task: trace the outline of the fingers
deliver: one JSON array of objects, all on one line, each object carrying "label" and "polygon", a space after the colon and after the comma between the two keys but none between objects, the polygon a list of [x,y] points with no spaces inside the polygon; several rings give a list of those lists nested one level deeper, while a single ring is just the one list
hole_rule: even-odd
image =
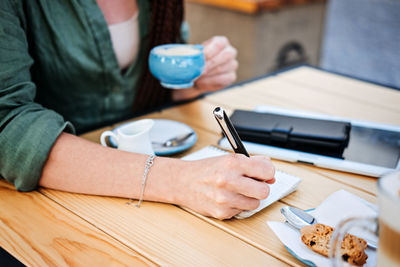
[{"label": "fingers", "polygon": [[230,218],[244,210],[251,210],[256,209],[259,205],[261,200],[267,198],[270,192],[269,183],[273,183],[275,170],[269,158],[264,156],[256,156],[249,158],[243,155],[237,154],[231,154],[218,157],[189,162],[185,162],[189,167],[183,168],[184,186],[181,188],[191,193],[179,194],[179,196],[184,196],[180,202],[181,205],[186,206],[203,214],[220,219],[225,219]]},{"label": "fingers", "polygon": [[251,210],[256,209],[260,205],[260,201],[256,199],[243,196],[243,195],[238,194],[228,191],[220,191],[215,197],[215,201],[216,205],[211,215],[219,219],[227,219],[232,217],[245,210]]},{"label": "fingers", "polygon": [[220,220],[229,219],[238,214],[241,212],[242,212],[242,210],[233,208],[229,208],[225,209],[215,209],[215,211],[210,214],[209,215]]},{"label": "fingers", "polygon": [[[219,174],[215,181],[216,190],[226,190],[247,198],[251,198],[255,200],[260,200],[268,197],[270,190],[269,185],[275,182],[274,173],[275,175],[275,169],[268,157],[262,156],[256,156],[251,158],[238,154],[231,154],[225,158],[225,162],[223,164],[226,168]],[[240,206],[235,206],[236,208],[240,208]]]},{"label": "fingers", "polygon": [[206,60],[206,65],[203,73],[200,77],[195,83],[196,84],[196,88],[205,91],[215,91],[224,88],[229,85],[233,83],[236,79],[236,71],[239,65],[238,61],[236,59],[237,54],[237,50],[233,47],[231,45],[226,37],[222,36],[216,36],[203,43],[204,47],[204,53]]},{"label": "fingers", "polygon": [[214,57],[218,54],[226,47],[230,45],[229,41],[228,40],[225,36],[215,36],[210,39],[206,41],[203,44],[204,48],[203,52],[204,50],[205,59],[208,60]]},{"label": "fingers", "polygon": [[[260,204],[260,200],[252,197],[248,197],[238,193],[234,191],[231,191],[227,188],[223,189],[216,190],[213,198],[212,196],[213,202],[213,208],[209,215],[219,219],[226,219],[230,218],[239,213],[245,210],[253,210],[259,207]],[[263,199],[267,197],[269,193],[269,189],[267,184],[259,182],[256,182],[263,185],[268,190],[264,194]],[[242,179],[250,179],[244,177]]]},{"label": "fingers", "polygon": [[234,58],[231,59],[231,60],[223,62],[222,64],[217,65],[211,69],[210,68],[209,66],[213,63],[210,63],[210,65],[207,65],[206,68],[205,74],[208,76],[215,76],[220,74],[232,72],[235,73],[238,68],[239,64],[237,60]]},{"label": "fingers", "polygon": [[232,192],[228,190],[219,190],[215,197],[215,201],[218,206],[224,207],[229,206],[227,207],[243,210],[251,210],[257,208],[261,202],[257,199],[251,198]]},{"label": "fingers", "polygon": [[[230,71],[234,71],[236,70],[238,66],[238,62],[236,61],[237,51],[235,48],[230,45],[226,47],[219,51],[219,53],[208,59],[206,59],[206,65],[204,73],[210,75],[214,75],[222,72],[223,68],[227,68],[229,72]],[[220,67],[220,69],[219,70],[216,68]],[[223,65],[227,65],[228,66],[223,66]]]},{"label": "fingers", "polygon": [[237,192],[244,196],[260,200],[267,198],[269,194],[270,190],[268,184],[264,182],[258,181],[254,179],[246,177],[241,177],[243,178],[239,179],[227,183],[227,187],[231,190],[235,192]]},{"label": "fingers", "polygon": [[268,180],[265,182],[269,184],[274,184],[276,181],[276,179],[274,178],[272,178]]},{"label": "fingers", "polygon": [[218,75],[212,76],[203,76],[198,79],[195,83],[197,88],[208,91],[215,91],[225,87],[229,85],[235,81],[236,79],[236,73],[234,72],[231,72],[227,73],[223,73]]},{"label": "fingers", "polygon": [[264,181],[269,181],[269,183],[274,183],[270,179],[274,179],[275,173],[275,168],[269,158],[265,156],[253,156],[250,158],[241,155],[235,154],[234,155],[239,158],[238,163],[243,173],[241,173],[245,176],[253,178]]}]

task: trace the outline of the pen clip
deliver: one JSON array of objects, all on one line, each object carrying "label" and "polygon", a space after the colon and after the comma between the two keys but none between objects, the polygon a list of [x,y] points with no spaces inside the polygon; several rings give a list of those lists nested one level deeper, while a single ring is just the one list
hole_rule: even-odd
[{"label": "pen clip", "polygon": [[230,121],[230,120],[223,109],[220,107],[218,107],[214,109],[213,113],[217,121],[233,149],[236,153],[240,153],[244,154],[248,157],[250,156],[249,155],[246,150],[242,143],[236,130]]},{"label": "pen clip", "polygon": [[224,116],[226,116],[226,115],[223,109],[219,107],[215,108],[213,113],[225,135],[230,143],[232,145],[233,149],[237,149],[238,147],[237,143],[233,136],[232,137],[231,131],[228,125],[227,124]]}]

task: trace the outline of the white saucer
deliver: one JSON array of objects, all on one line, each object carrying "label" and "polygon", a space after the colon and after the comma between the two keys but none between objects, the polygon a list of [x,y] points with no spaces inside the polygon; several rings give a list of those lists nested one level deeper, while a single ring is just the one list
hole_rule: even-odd
[{"label": "white saucer", "polygon": [[[184,151],[188,149],[193,146],[196,142],[198,137],[194,130],[186,124],[177,121],[162,119],[154,119],[154,125],[150,132],[150,140],[155,143],[160,143],[164,142],[169,139],[188,133],[193,132],[194,134],[192,135],[185,141],[181,145],[173,147],[163,147],[159,145],[153,144],[153,149],[156,155],[161,156],[170,155]],[[109,137],[109,142],[111,146],[116,147],[117,145],[115,141],[112,137]],[[114,132],[117,129],[126,124],[123,124],[111,130]]]}]

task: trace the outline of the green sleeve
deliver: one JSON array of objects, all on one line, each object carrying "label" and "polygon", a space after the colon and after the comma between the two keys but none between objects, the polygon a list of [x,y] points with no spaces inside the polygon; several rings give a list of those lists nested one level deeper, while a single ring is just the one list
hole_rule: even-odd
[{"label": "green sleeve", "polygon": [[74,132],[73,126],[64,120],[62,116],[51,110],[45,108],[34,101],[36,90],[35,84],[31,81],[30,70],[33,61],[28,52],[28,44],[25,32],[21,24],[21,18],[17,16],[17,10],[6,0],[0,0],[0,7],[0,175],[8,181],[14,184],[19,191],[28,191],[36,189],[42,170],[52,146],[62,131]]}]

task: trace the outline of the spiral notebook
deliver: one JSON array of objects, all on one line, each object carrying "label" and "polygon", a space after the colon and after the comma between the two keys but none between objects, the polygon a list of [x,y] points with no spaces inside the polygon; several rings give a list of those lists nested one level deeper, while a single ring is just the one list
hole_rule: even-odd
[{"label": "spiral notebook", "polygon": [[[277,169],[275,173],[276,182],[270,186],[270,193],[268,197],[260,202],[260,205],[257,209],[248,211],[244,211],[239,214],[234,217],[240,219],[249,217],[282,198],[288,195],[297,189],[298,186],[301,181],[299,177],[283,172]],[[184,160],[196,160],[228,154],[229,153],[225,151],[213,146],[207,146],[203,148],[182,158]]]}]

